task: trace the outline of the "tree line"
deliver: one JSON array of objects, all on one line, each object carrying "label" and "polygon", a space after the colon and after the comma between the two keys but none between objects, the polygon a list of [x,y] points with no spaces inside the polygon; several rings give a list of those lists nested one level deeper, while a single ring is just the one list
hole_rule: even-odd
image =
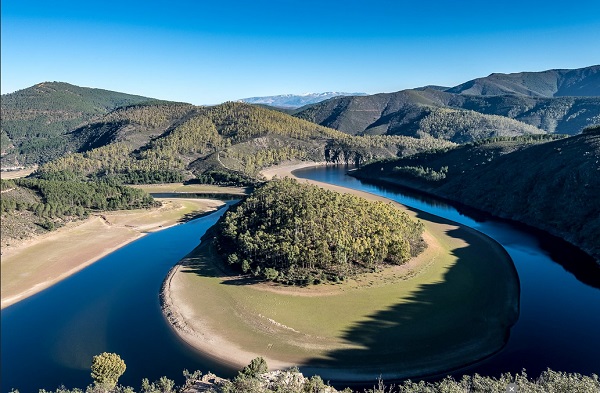
[{"label": "tree line", "polygon": [[[144,191],[106,181],[51,180],[30,178],[0,181],[4,191],[15,187],[15,192],[11,191],[4,193],[0,201],[0,210],[4,213],[10,214],[16,211],[30,211],[40,218],[63,218],[72,216],[84,217],[93,211],[145,208],[156,206],[157,202],[148,194]],[[20,196],[16,189],[24,189],[34,192],[39,198],[26,200]]]},{"label": "tree line", "polygon": [[[324,382],[320,376],[305,377],[296,367],[285,370],[268,372],[268,365],[262,357],[256,357],[232,379],[224,379],[210,373],[203,376],[201,371],[190,372],[183,370],[184,382],[180,387],[172,380],[164,376],[153,382],[145,378],[141,382],[139,393],[182,393],[194,391],[202,391],[211,393],[354,393],[350,388],[339,391]],[[435,382],[415,381],[408,380],[396,385],[386,385],[381,378],[373,382],[373,388],[362,389],[364,393],[483,393],[508,391],[509,385],[515,387],[515,391],[522,393],[558,392],[571,393],[590,393],[600,391],[600,381],[595,373],[590,376],[574,373],[558,372],[548,369],[537,378],[531,378],[523,371],[517,374],[505,373],[498,378],[477,375],[471,376],[465,375],[459,381],[449,376]],[[126,364],[118,354],[105,352],[93,357],[91,364],[91,376],[94,383],[83,389],[68,389],[63,386],[58,388],[53,392],[41,388],[38,393],[136,393],[135,388],[118,384],[118,380],[126,370]],[[9,393],[20,393],[14,389]]]}]

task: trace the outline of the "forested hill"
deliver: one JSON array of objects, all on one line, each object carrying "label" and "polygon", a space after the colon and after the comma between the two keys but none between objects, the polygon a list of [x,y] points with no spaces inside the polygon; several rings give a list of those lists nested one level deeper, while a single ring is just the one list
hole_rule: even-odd
[{"label": "forested hill", "polygon": [[520,95],[545,98],[571,96],[600,96],[600,65],[577,69],[557,69],[538,72],[524,72],[507,74],[495,73],[483,78],[478,78],[446,90],[447,92],[474,95]]},{"label": "forested hill", "polygon": [[[491,95],[491,88],[480,88],[481,94],[476,94],[475,88],[467,89],[465,85],[443,91],[438,88],[424,88],[360,97],[337,97],[302,109],[295,116],[354,135],[371,134],[408,135],[428,131],[421,126],[422,120],[435,127],[443,128],[450,124],[466,130],[466,136],[473,140],[483,137],[503,136],[531,133],[530,125],[549,133],[576,134],[583,128],[600,122],[600,105],[599,66],[573,70],[547,71],[548,75],[560,74],[564,77],[542,83],[545,73],[525,73],[521,75],[525,81],[518,82],[517,77],[507,78],[515,84],[522,83],[519,88],[513,86],[513,94],[496,90],[499,95]],[[471,126],[485,123],[486,135]],[[521,89],[525,92],[537,86],[539,94],[520,94]],[[496,74],[487,78],[503,79]],[[490,117],[484,115],[502,116]],[[561,96],[569,94],[574,96]]]},{"label": "forested hill", "polygon": [[443,152],[417,155],[411,158],[370,165],[359,171],[359,177],[386,179],[411,187],[423,190],[491,213],[498,216],[513,219],[545,230],[568,240],[584,249],[600,261],[600,204],[597,199],[600,194],[600,129],[596,127],[576,136],[543,143],[525,139],[489,141],[485,143],[465,145]]},{"label": "forested hill", "polygon": [[66,142],[66,134],[97,116],[101,116],[119,107],[157,100],[139,96],[98,89],[81,87],[61,82],[44,82],[23,90],[3,95],[1,100],[2,136],[2,166],[28,165],[49,160],[65,153],[72,146]]},{"label": "forested hill", "polygon": [[45,164],[40,169],[40,175],[52,178],[52,173],[68,171],[74,176],[109,177],[128,183],[144,183],[178,181],[196,178],[204,182],[223,184],[236,184],[247,183],[263,168],[288,160],[304,160],[361,163],[369,159],[391,157],[437,148],[450,147],[451,143],[431,138],[396,137],[383,139],[379,137],[357,138],[276,111],[247,104],[231,102],[211,107],[197,107],[186,104],[167,104],[163,103],[131,106],[118,109],[89,124],[74,131],[71,136],[82,148],[81,153],[72,153]]},{"label": "forested hill", "polygon": [[224,261],[242,271],[263,279],[302,285],[343,280],[362,272],[372,272],[384,264],[401,264],[420,252],[426,246],[422,240],[423,224],[412,220],[405,212],[383,202],[371,202],[356,196],[334,192],[286,178],[269,182],[261,187],[237,206],[226,213],[217,225],[216,242]]}]

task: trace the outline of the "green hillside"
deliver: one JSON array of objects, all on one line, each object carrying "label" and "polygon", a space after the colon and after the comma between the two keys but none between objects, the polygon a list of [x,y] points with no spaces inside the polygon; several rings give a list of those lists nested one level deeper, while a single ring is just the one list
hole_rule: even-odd
[{"label": "green hillside", "polygon": [[498,216],[513,219],[545,230],[578,245],[600,261],[600,204],[596,203],[600,190],[600,131],[596,128],[577,136],[541,143],[547,138],[519,138],[515,140],[493,140],[486,143],[465,145],[439,153],[420,154],[410,158],[369,165],[360,170],[358,176],[369,178],[387,179],[411,187],[426,191],[491,213]]},{"label": "green hillside", "polygon": [[49,161],[79,146],[70,142],[67,134],[79,126],[118,107],[152,101],[157,101],[149,98],[104,90],[81,87],[59,82],[46,82],[9,94],[3,95],[1,100],[2,134],[2,167],[22,166]]},{"label": "green hillside", "polygon": [[14,179],[16,180],[0,180],[2,195],[0,206],[0,212],[2,219],[1,241],[4,245],[8,239],[24,239],[29,237],[33,234],[41,234],[62,226],[71,221],[84,218],[93,212],[110,210],[146,208],[158,205],[151,196],[142,190],[102,181],[94,181],[84,182],[77,180]]},{"label": "green hillside", "polygon": [[80,128],[73,133],[80,141],[81,146],[87,146],[92,150],[68,154],[40,167],[40,174],[47,177],[56,172],[69,172],[76,176],[99,177],[108,176],[127,183],[142,183],[185,180],[203,176],[206,172],[224,171],[254,178],[262,168],[290,160],[303,160],[363,163],[371,159],[397,156],[419,151],[452,146],[447,142],[431,138],[419,139],[406,137],[385,139],[372,137],[358,138],[290,116],[281,112],[247,104],[231,102],[211,107],[195,107],[183,104],[152,104],[118,109],[102,117],[99,121]]}]

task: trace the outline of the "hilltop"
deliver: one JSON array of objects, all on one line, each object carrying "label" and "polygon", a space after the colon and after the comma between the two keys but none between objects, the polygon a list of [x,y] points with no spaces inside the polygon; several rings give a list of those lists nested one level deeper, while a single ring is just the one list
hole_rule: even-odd
[{"label": "hilltop", "polygon": [[2,166],[21,166],[48,161],[76,148],[69,140],[67,133],[96,117],[106,114],[119,107],[147,102],[158,102],[155,99],[100,89],[81,87],[61,82],[45,82],[13,93],[2,95],[1,105],[2,127]]},{"label": "hilltop", "polygon": [[600,205],[596,203],[600,190],[600,130],[596,127],[576,136],[545,142],[521,138],[505,140],[491,140],[484,143],[463,145],[446,151],[419,154],[409,158],[368,165],[358,172],[359,177],[383,179],[421,190],[474,207],[501,217],[510,218],[547,231],[563,238],[579,246],[596,258],[600,260]]},{"label": "hilltop", "polygon": [[500,95],[519,95],[545,98],[571,96],[598,96],[600,91],[600,64],[590,67],[575,69],[556,69],[539,72],[524,72],[507,74],[499,73],[493,73],[487,77],[475,79],[446,90],[446,92],[473,95],[489,96]]}]

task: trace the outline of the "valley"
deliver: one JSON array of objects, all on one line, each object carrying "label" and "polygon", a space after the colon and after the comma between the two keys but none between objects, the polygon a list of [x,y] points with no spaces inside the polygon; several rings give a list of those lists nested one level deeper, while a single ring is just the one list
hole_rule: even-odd
[{"label": "valley", "polygon": [[[598,370],[596,330],[600,325],[596,309],[600,285],[600,133],[600,65],[577,69],[490,75],[450,87],[432,86],[371,95],[316,94],[306,103],[292,95],[261,97],[207,107],[49,81],[2,96],[2,168],[22,170],[2,173],[2,375],[2,389],[53,388],[62,383],[83,387],[89,378],[88,359],[109,349],[122,355],[131,367],[124,384],[180,372],[184,367],[209,368],[228,378],[260,355],[273,370],[298,366],[305,375],[319,375],[339,386],[377,380],[378,375],[390,380],[482,373],[487,376],[527,369],[537,376],[547,368],[591,374]],[[29,367],[34,367],[43,383],[28,380]]]}]

